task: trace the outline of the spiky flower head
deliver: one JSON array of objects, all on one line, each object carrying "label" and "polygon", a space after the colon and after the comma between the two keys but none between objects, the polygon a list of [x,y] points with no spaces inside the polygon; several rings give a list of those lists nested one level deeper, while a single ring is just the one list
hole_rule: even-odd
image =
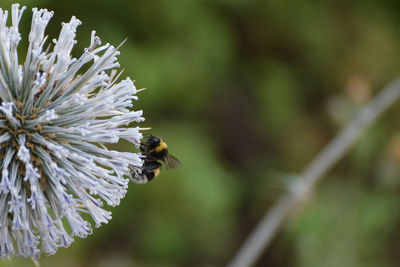
[{"label": "spiky flower head", "polygon": [[89,213],[97,227],[111,219],[111,213],[102,208],[104,202],[111,206],[117,206],[126,193],[129,179],[126,177],[132,172],[137,172],[142,163],[139,154],[109,150],[104,144],[118,142],[121,137],[136,145],[140,143],[142,136],[138,127],[129,129],[128,124],[143,120],[141,111],[130,111],[137,90],[129,78],[118,83],[115,68],[119,67],[116,57],[119,53],[116,48],[108,44],[101,46],[99,38],[92,32],[90,44],[79,58],[72,58],[71,51],[76,42],[75,37],[76,29],[82,23],[74,17],[67,23],[63,23],[59,38],[53,40],[52,49],[45,50],[46,40],[45,29],[53,14],[45,9],[39,10],[34,7],[28,49],[24,64],[20,66],[17,50],[21,37],[18,29],[18,25],[25,7],[19,8],[19,4],[13,4],[11,15],[11,25],[6,27],[8,12],[0,9],[0,162],[1,169],[0,194],[0,258],[12,255],[36,258],[43,252],[47,254],[54,254],[58,247],[66,247],[70,245],[74,236],[85,237],[92,232],[91,224],[82,217],[82,213]]}]

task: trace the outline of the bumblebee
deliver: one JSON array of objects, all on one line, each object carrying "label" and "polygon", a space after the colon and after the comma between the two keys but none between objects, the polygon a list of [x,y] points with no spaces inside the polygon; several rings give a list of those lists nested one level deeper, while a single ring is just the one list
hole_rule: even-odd
[{"label": "bumblebee", "polygon": [[164,162],[167,168],[174,168],[180,165],[180,164],[179,160],[170,154],[169,154],[168,150],[167,145],[161,138],[151,135],[150,136],[144,143],[141,143],[140,149],[143,154],[146,158],[156,160],[160,160]]},{"label": "bumblebee", "polygon": [[160,161],[164,162],[167,168],[174,168],[180,165],[179,160],[173,156],[169,154],[168,150],[167,145],[163,140],[155,136],[150,135],[145,142],[141,142],[140,148],[144,161],[141,171],[141,173],[135,176],[132,176],[132,180],[136,183],[140,183],[140,184],[149,182],[160,174],[162,165]]},{"label": "bumblebee", "polygon": [[162,164],[156,160],[152,160],[145,158],[141,171],[141,173],[136,176],[137,177],[132,176],[132,179],[135,183],[142,184],[146,183],[150,181],[159,175],[161,170]]}]

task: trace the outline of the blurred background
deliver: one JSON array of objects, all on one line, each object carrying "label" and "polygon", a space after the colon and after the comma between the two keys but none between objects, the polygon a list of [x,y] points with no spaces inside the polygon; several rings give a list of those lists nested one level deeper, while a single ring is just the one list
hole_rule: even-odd
[{"label": "blurred background", "polygon": [[[67,249],[60,249],[54,256],[40,258],[41,266],[99,266],[103,267],[154,266],[223,266],[229,261],[267,209],[285,190],[288,184],[302,169],[352,117],[356,110],[367,102],[384,86],[399,74],[400,66],[400,2],[396,0],[331,0],[325,1],[305,0],[206,0],[166,1],[161,0],[135,1],[112,0],[80,1],[37,0],[20,2],[28,7],[21,22],[22,34],[21,52],[25,50],[30,24],[32,6],[56,11],[47,31],[51,38],[57,38],[62,21],[68,21],[73,14],[84,22],[79,29],[74,53],[77,57],[89,43],[91,30],[95,29],[103,41],[117,45],[127,37],[119,58],[124,74],[135,80],[138,88],[146,87],[134,109],[143,109],[146,120],[141,126],[153,128],[152,133],[161,137],[167,142],[171,153],[182,161],[181,168],[168,171],[164,168],[160,177],[145,185],[131,184],[127,196],[118,207],[112,209],[114,218],[85,239],[78,239]],[[257,266],[398,266],[400,258],[400,128],[399,123],[400,105],[396,105],[369,130],[323,180],[305,209],[294,217],[263,255]],[[0,266],[34,266],[29,259],[0,260]],[[13,1],[1,0],[0,7],[9,10]],[[134,147],[122,142],[117,149],[133,151]]]}]

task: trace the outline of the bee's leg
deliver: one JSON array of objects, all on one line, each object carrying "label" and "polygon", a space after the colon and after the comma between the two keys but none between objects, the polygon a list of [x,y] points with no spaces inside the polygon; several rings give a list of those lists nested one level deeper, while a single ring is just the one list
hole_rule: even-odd
[{"label": "bee's leg", "polygon": [[141,152],[143,152],[144,154],[145,150],[145,145],[142,143],[141,143],[139,148]]}]

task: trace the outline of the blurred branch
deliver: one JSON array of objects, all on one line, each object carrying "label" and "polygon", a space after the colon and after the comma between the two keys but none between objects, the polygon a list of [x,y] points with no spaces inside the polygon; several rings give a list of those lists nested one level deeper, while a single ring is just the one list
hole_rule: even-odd
[{"label": "blurred branch", "polygon": [[396,102],[400,95],[400,79],[397,79],[382,90],[369,104],[362,108],[356,116],[304,169],[300,175],[290,184],[288,192],[279,199],[267,212],[247,239],[237,253],[228,266],[231,267],[245,267],[254,265],[267,247],[284,224],[291,213],[305,201],[312,191],[314,186],[323,176],[351,147],[362,133],[387,109]]}]

